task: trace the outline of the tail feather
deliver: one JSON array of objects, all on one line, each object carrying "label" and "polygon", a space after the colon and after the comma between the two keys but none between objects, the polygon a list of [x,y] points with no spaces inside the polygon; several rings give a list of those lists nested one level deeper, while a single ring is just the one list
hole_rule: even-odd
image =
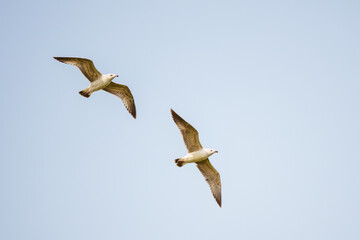
[{"label": "tail feather", "polygon": [[174,160],[176,161],[175,162],[178,167],[182,167],[185,163],[183,162],[185,161],[179,158]]},{"label": "tail feather", "polygon": [[89,91],[83,90],[79,92],[79,94],[87,98],[90,97],[91,93]]}]

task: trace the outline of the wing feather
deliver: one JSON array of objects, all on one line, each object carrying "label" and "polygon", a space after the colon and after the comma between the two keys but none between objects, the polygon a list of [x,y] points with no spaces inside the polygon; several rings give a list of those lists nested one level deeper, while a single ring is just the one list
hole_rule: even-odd
[{"label": "wing feather", "polygon": [[221,208],[221,184],[220,175],[207,158],[206,160],[199,162],[197,162],[197,166],[200,171],[209,185],[212,193],[215,199]]},{"label": "wing feather", "polygon": [[72,65],[78,67],[80,71],[81,71],[90,82],[92,82],[98,79],[101,75],[101,74],[95,67],[92,61],[88,59],[83,58],[65,57],[55,57],[53,58],[61,62]]},{"label": "wing feather", "polygon": [[125,85],[123,85],[111,82],[108,86],[103,89],[103,90],[108,92],[119,97],[122,101],[130,114],[135,118],[136,118],[136,109],[134,99],[132,94],[129,88]]},{"label": "wing feather", "polygon": [[202,149],[202,147],[200,143],[198,134],[197,130],[178,115],[175,111],[171,109],[171,113],[174,121],[180,130],[181,133],[185,144],[189,152],[198,151],[196,150]]}]

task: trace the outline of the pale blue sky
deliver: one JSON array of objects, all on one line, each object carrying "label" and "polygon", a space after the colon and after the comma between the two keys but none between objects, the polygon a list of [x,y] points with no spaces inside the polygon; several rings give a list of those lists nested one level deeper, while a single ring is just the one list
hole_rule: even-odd
[{"label": "pale blue sky", "polygon": [[[360,29],[360,1],[88,1],[22,1],[0,2],[1,49],[0,144],[0,239],[13,240],[27,239],[42,240],[185,239],[304,240],[360,239],[360,147],[360,94]],[[199,130],[202,145],[220,151],[210,158],[222,178],[223,209],[218,208],[205,181],[194,165],[177,168],[172,160],[187,154],[180,133],[170,116],[170,107]],[[54,61],[53,56],[77,56],[93,59],[100,72],[120,74],[116,81],[129,86],[135,98],[137,109],[137,120],[130,116],[119,99],[105,92],[96,92],[88,100],[77,93],[89,84],[77,68]]]}]

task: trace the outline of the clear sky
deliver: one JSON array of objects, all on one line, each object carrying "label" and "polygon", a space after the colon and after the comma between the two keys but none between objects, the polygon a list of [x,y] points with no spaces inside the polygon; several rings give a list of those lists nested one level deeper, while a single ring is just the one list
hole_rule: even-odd
[{"label": "clear sky", "polygon": [[[348,1],[110,1],[28,1],[0,1],[1,50],[0,139],[0,240],[43,240],[188,239],[305,240],[360,239],[360,116],[359,112],[360,98],[360,1]],[[173,160],[187,153],[179,131],[171,118],[170,107],[199,130],[201,145],[220,151],[209,159],[221,174],[223,208],[218,207],[205,181],[195,165],[177,168]],[[137,120],[132,118],[119,99],[105,92],[96,92],[88,100],[77,93],[90,84],[75,67],[57,62],[52,56],[78,56],[92,59],[100,72],[119,74],[115,81],[129,86],[134,96],[137,109]]]}]

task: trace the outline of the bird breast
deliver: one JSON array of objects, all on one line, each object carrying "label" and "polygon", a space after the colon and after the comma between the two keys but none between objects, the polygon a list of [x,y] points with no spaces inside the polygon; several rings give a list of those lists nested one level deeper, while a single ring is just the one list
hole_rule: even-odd
[{"label": "bird breast", "polygon": [[102,89],[106,87],[111,83],[111,79],[105,79],[105,78],[103,79],[101,78],[91,83],[91,87],[96,91]]},{"label": "bird breast", "polygon": [[187,154],[186,158],[185,156],[187,162],[197,162],[202,161],[206,159],[210,156],[204,149],[200,149],[202,150],[195,151]]}]

